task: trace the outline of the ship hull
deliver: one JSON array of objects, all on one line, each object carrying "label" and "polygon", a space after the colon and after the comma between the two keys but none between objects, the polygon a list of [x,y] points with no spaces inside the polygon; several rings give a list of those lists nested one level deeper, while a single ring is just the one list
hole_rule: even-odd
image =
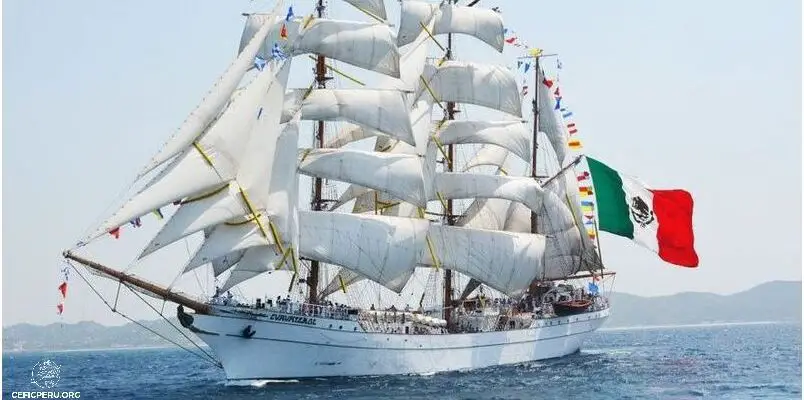
[{"label": "ship hull", "polygon": [[[207,315],[194,315],[193,330],[213,351],[222,364],[228,380],[278,379],[347,376],[411,374],[424,374],[481,368],[498,365],[513,364],[564,356],[578,351],[586,338],[603,324],[609,313],[609,309],[576,315],[539,320],[528,329],[460,334],[415,335],[362,332],[356,322],[319,318],[277,317],[254,319],[235,316]],[[250,325],[253,332],[249,338],[244,337],[243,332]]]}]

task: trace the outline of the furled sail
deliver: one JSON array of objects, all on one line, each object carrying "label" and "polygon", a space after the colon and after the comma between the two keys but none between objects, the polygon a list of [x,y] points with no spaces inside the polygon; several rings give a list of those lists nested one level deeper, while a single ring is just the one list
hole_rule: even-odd
[{"label": "furled sail", "polygon": [[429,221],[422,219],[398,218],[383,216],[300,211],[301,252],[302,256],[351,269],[384,286],[397,292],[403,288],[425,248],[426,237],[428,230]]},{"label": "furled sail", "polygon": [[272,17],[276,17],[276,10],[280,9],[283,2],[279,1],[270,15],[259,24],[257,29],[245,44],[237,58],[215,84],[197,107],[180,126],[178,130],[150,161],[139,175],[139,178],[184,150],[207,128],[228,102],[246,72],[253,66],[255,57],[272,29],[278,26]]},{"label": "furled sail", "polygon": [[465,34],[474,37],[484,42],[499,52],[503,52],[504,40],[504,31],[503,22],[500,14],[488,9],[443,4],[439,8],[438,4],[407,0],[402,2],[400,28],[398,33],[397,43],[400,47],[413,41],[422,31],[422,24],[426,24],[434,16],[434,25],[431,32],[435,35],[452,33]]},{"label": "furled sail", "polygon": [[380,19],[386,20],[387,18],[386,10],[384,0],[343,0],[352,5],[356,8],[362,11],[370,14]]},{"label": "furled sail", "polygon": [[394,35],[389,26],[383,24],[324,19],[313,19],[306,27],[302,26],[299,36],[292,43],[292,54],[316,53],[362,68],[397,78],[400,77],[399,63],[400,59],[399,51],[394,39]]},{"label": "furled sail", "polygon": [[249,84],[244,93],[236,98],[205,134],[148,183],[143,189],[124,204],[117,212],[102,223],[92,237],[96,237],[150,211],[186,197],[201,194],[226,185],[236,177],[250,138],[251,133],[261,111],[276,106],[271,97],[269,89],[275,85],[280,86],[275,78],[276,71],[284,65],[284,61],[269,63],[261,73]]},{"label": "furled sail", "polygon": [[473,104],[499,110],[519,118],[522,116],[522,102],[518,84],[514,75],[510,70],[501,66],[458,61],[448,61],[433,70],[425,71],[429,84],[429,88],[420,88],[417,96],[428,95],[432,91],[436,97],[436,101],[443,101]]},{"label": "furled sail", "polygon": [[282,122],[288,121],[300,108],[302,120],[329,121],[347,121],[377,130],[411,144],[415,144],[404,92],[395,90],[359,89],[298,89],[286,94]]},{"label": "furled sail", "polygon": [[530,134],[525,124],[520,121],[447,121],[440,129],[437,136],[439,141],[443,144],[466,144],[470,143],[481,144],[493,144],[507,149],[525,161],[530,162]]},{"label": "furled sail", "polygon": [[416,155],[380,153],[346,149],[302,149],[299,171],[304,174],[317,177],[348,182],[383,191],[404,200],[422,207],[426,206],[428,196],[425,182],[423,178],[421,161]]}]

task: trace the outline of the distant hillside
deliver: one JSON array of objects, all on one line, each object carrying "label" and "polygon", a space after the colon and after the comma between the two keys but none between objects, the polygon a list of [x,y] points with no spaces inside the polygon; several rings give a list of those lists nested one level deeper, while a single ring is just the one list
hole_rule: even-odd
[{"label": "distant hillside", "polygon": [[612,296],[612,315],[606,323],[606,327],[694,324],[722,322],[792,321],[801,321],[802,282],[790,281],[775,281],[762,284],[746,291],[730,295],[690,292],[658,297],[643,297],[616,292]]},{"label": "distant hillside", "polygon": [[[620,293],[612,294],[612,314],[605,327],[695,324],[721,322],[794,321],[801,321],[801,282],[789,282],[777,281],[763,284],[741,293],[725,296],[708,293],[683,293],[659,297],[643,297]],[[166,346],[168,342],[132,323],[116,327],[108,327],[92,322],[83,322],[75,324],[54,324],[43,326],[20,324],[3,329],[3,351],[26,350],[64,350],[98,348],[124,348]],[[191,344],[165,322],[161,321],[143,321],[146,326],[186,345]]]},{"label": "distant hillside", "polygon": [[[42,326],[23,324],[14,325],[3,329],[3,351],[73,350],[78,349],[109,349],[172,346],[170,343],[143,328],[131,323],[120,326],[106,326],[93,322],[80,322],[75,324],[53,324]],[[185,346],[192,346],[188,340],[162,320],[154,321],[141,321],[142,324]],[[183,332],[197,341],[189,332],[182,328]],[[178,326],[177,320],[173,319],[173,323]]]}]

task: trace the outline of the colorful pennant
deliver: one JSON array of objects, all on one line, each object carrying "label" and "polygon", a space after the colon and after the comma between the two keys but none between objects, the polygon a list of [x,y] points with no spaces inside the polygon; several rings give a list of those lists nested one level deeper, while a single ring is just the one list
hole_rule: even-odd
[{"label": "colorful pennant", "polygon": [[280,48],[278,43],[275,42],[271,51],[271,54],[273,58],[278,59],[283,59],[286,57],[284,53],[281,48]]},{"label": "colorful pennant", "polygon": [[257,70],[262,71],[264,68],[266,64],[266,60],[258,56],[255,56],[255,58],[254,65]]},{"label": "colorful pennant", "polygon": [[62,277],[62,283],[57,287],[61,295],[60,300],[56,307],[57,307],[57,311],[60,316],[64,310],[64,305],[66,298],[68,285],[69,275],[69,267],[66,266],[61,269]]}]

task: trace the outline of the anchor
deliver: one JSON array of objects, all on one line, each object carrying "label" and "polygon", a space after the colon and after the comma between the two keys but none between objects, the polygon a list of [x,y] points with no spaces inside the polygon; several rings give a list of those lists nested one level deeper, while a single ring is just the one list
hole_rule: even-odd
[{"label": "anchor", "polygon": [[243,332],[241,333],[244,338],[250,338],[257,332],[254,330],[252,330],[252,325],[249,325],[241,331]]}]

